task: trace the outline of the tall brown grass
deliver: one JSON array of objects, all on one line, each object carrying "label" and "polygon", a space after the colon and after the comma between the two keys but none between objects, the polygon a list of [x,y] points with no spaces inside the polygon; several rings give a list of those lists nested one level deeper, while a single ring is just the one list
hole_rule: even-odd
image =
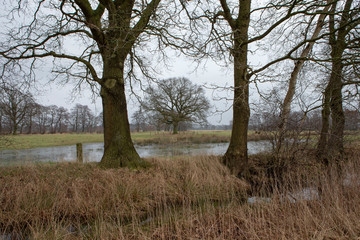
[{"label": "tall brown grass", "polygon": [[[338,167],[328,167],[324,169],[316,165],[305,167],[305,160],[292,169],[284,173],[283,179],[285,183],[281,189],[276,182],[272,187],[270,197],[250,204],[246,200],[245,191],[249,191],[248,184],[230,175],[227,169],[223,167],[217,157],[199,157],[172,159],[150,159],[152,166],[147,169],[137,170],[122,169],[110,170],[103,170],[90,163],[84,165],[71,163],[4,168],[0,169],[0,232],[16,238],[28,237],[32,239],[360,239],[360,203],[359,154],[353,154],[347,163],[342,164],[341,173]],[[265,175],[266,170],[257,170],[256,174],[260,182],[270,181],[271,175]],[[311,189],[313,195],[298,193],[304,189]],[[266,192],[253,190],[253,194],[262,194]]]},{"label": "tall brown grass", "polygon": [[[151,159],[152,168],[140,170],[121,169],[111,170],[102,170],[91,164],[84,165],[73,163],[2,168],[0,172],[0,228],[2,232],[24,232],[31,235],[45,233],[63,232],[62,227],[74,229],[82,234],[86,234],[90,231],[96,235],[98,231],[103,229],[102,224],[127,227],[133,225],[141,225],[142,221],[159,216],[168,210],[173,211],[186,207],[199,207],[209,202],[215,204],[222,202],[231,202],[244,199],[245,184],[240,180],[228,174],[227,170],[220,163],[216,157],[199,157],[194,159],[180,159],[176,161],[165,159],[161,160]],[[102,225],[100,230],[98,224]]]}]

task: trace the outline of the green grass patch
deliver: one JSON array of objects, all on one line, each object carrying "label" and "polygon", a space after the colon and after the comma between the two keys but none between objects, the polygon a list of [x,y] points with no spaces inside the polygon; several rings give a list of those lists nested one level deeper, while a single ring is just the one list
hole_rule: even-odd
[{"label": "green grass patch", "polygon": [[[9,149],[14,150],[35,148],[72,145],[79,143],[86,143],[103,142],[103,134],[89,133],[83,134],[44,134],[22,135],[11,135],[7,136],[8,144],[4,144],[0,145],[0,150],[4,150]],[[157,144],[180,143],[208,143],[229,142],[231,131],[191,131],[181,132],[178,134],[174,135],[169,132],[157,132],[151,131],[149,132],[136,132],[132,133],[132,138],[135,144],[139,144],[143,145],[148,144]]]},{"label": "green grass patch", "polygon": [[[154,131],[144,132],[132,132],[132,138],[135,144],[143,145],[154,144],[190,144],[213,143],[221,143],[230,141],[231,134],[231,130],[198,130],[196,131],[185,131],[175,135],[170,132],[166,132],[162,131],[158,132]],[[91,133],[87,133],[83,134],[42,134],[6,136],[7,140],[7,144],[0,144],[0,150],[10,149],[14,150],[34,148],[73,145],[77,143],[88,143],[103,142],[103,134]],[[248,131],[248,141],[270,140],[274,137],[274,133],[265,131]],[[360,142],[360,132],[358,131],[345,132],[345,140],[349,142]],[[308,137],[311,139],[315,139],[317,135],[312,133],[308,136],[309,133],[303,132],[301,138]]]},{"label": "green grass patch", "polygon": [[22,135],[8,136],[10,144],[0,146],[0,150],[11,149],[15,150],[22,149],[26,149],[44,147],[60,146],[73,145],[77,143],[86,143],[99,142],[103,142],[103,134],[42,134],[44,135],[38,134],[34,134],[32,135]]}]

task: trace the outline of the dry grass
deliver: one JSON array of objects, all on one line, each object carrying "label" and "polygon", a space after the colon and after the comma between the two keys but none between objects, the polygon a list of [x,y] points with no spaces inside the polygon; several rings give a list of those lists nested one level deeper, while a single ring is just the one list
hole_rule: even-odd
[{"label": "dry grass", "polygon": [[73,163],[64,163],[52,165],[37,165],[17,167],[0,168],[0,226],[1,232],[24,232],[30,235],[67,232],[63,229],[73,228],[82,235],[88,234],[96,240],[97,231],[103,229],[103,224],[114,226],[122,226],[127,235],[130,231],[129,226],[138,225],[150,217],[157,217],[165,212],[179,209],[184,207],[188,208],[199,207],[208,203],[217,204],[236,201],[244,199],[245,184],[228,173],[227,169],[222,166],[216,157],[201,157],[193,159],[183,159],[175,161],[165,159],[159,160],[151,159],[152,167],[142,170],[119,169],[113,170],[103,170],[98,168],[93,164],[82,165]]},{"label": "dry grass", "polygon": [[[359,239],[360,235],[360,154],[352,154],[348,163],[342,165],[342,173],[333,168],[321,169],[314,165],[311,171],[299,165],[283,177],[289,181],[284,188],[273,187],[271,199],[250,204],[243,200],[247,185],[229,174],[216,157],[200,157],[188,159],[151,159],[152,167],[147,169],[134,171],[129,169],[101,170],[94,165],[62,164],[4,168],[0,169],[0,231],[6,233],[13,232],[13,237],[21,238],[20,232],[32,239]],[[313,190],[321,189],[321,193],[314,195],[311,199],[301,198],[295,191],[312,186]]]}]

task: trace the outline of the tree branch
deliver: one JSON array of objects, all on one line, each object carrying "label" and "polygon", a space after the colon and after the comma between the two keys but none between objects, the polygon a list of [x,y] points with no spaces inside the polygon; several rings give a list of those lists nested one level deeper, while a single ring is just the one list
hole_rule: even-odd
[{"label": "tree branch", "polygon": [[227,21],[233,30],[234,29],[236,28],[236,21],[232,18],[231,13],[226,0],[220,0],[220,3],[224,11],[223,14],[224,17]]}]

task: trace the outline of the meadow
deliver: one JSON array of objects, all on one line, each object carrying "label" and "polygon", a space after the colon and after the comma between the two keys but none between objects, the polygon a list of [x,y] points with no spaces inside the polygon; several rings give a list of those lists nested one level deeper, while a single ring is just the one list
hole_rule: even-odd
[{"label": "meadow", "polygon": [[[0,238],[11,239],[245,239],[360,239],[360,193],[359,171],[360,153],[352,152],[349,156],[352,160],[343,164],[341,173],[330,166],[324,169],[319,165],[314,165],[310,154],[302,157],[298,164],[294,164],[291,170],[283,174],[281,183],[272,181],[265,168],[260,167],[266,158],[260,155],[251,157],[253,176],[252,182],[260,188],[253,188],[245,181],[232,176],[220,162],[219,157],[210,156],[147,159],[151,166],[145,169],[116,169],[106,170],[98,168],[96,164],[63,163],[47,164],[0,168]],[[298,194],[312,188],[313,194]],[[250,201],[249,196],[256,200]]]},{"label": "meadow", "polygon": [[[50,147],[57,146],[74,145],[77,143],[88,143],[103,142],[103,134],[91,133],[86,133],[82,134],[31,134],[27,135],[23,134],[17,135],[10,135],[6,136],[6,144],[0,144],[0,150],[11,149],[25,149],[41,147]],[[135,144],[143,145],[152,144],[185,143],[214,143],[229,142],[231,133],[231,130],[223,131],[213,131],[204,130],[200,131],[191,131],[181,132],[175,135],[169,132],[132,132],[132,138]],[[269,134],[261,134],[250,131],[249,134],[249,140],[260,140],[269,139]]]},{"label": "meadow", "polygon": [[[77,143],[92,143],[103,142],[103,134],[95,133],[66,133],[64,134],[29,134],[9,135],[3,136],[4,140],[0,142],[0,151],[8,149],[14,150],[35,148],[42,147],[50,147],[59,146],[74,145]],[[183,131],[175,135],[170,132],[164,131],[132,132],[132,139],[134,143],[139,145],[160,144],[184,144],[219,143],[230,142],[231,130],[198,130],[196,131]],[[248,131],[248,141],[272,140],[274,137],[274,133],[270,131]],[[344,139],[346,143],[360,142],[360,131],[346,131]],[[313,131],[309,132],[304,131],[300,134],[300,138],[307,140],[316,140],[318,136],[318,133]]]},{"label": "meadow", "polygon": [[[43,163],[4,167],[0,167],[0,239],[155,239],[305,239],[360,239],[360,163],[359,134],[348,134],[346,138],[353,144],[346,144],[346,160],[325,166],[316,160],[313,151],[302,149],[280,172],[273,163],[274,157],[270,154],[249,155],[249,174],[240,179],[230,174],[229,170],[222,164],[220,156],[188,156],[148,158],[149,166],[141,169],[102,169],[95,163]],[[158,143],[168,142],[224,141],[230,137],[230,131],[193,131],[173,135],[169,133],[133,133],[133,140],[139,144]],[[17,140],[18,148],[25,148],[42,146],[75,144],[77,142],[102,142],[102,134],[57,134],[55,135],[26,135],[12,136],[12,146]],[[255,139],[264,137],[259,133],[252,132],[248,135]]]}]

